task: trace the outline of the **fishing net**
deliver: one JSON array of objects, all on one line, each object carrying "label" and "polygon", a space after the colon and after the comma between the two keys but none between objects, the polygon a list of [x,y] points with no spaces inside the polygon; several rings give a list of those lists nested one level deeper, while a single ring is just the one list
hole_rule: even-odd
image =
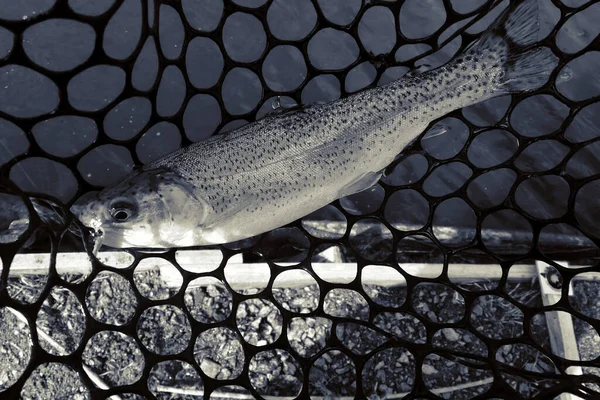
[{"label": "fishing net", "polygon": [[400,155],[376,187],[338,201],[288,226],[241,242],[208,248],[157,251],[100,249],[98,257],[89,259],[82,242],[53,211],[177,148],[295,106],[334,100],[356,91],[443,64],[482,33],[508,2],[477,0],[226,0],[68,0],[0,0],[0,229],[0,397],[34,399],[413,398],[571,398],[597,397],[600,383],[600,269],[600,51],[600,3],[583,0],[540,0],[540,40],[561,59],[548,84],[533,93],[500,97],[453,113],[431,124],[425,133]]}]

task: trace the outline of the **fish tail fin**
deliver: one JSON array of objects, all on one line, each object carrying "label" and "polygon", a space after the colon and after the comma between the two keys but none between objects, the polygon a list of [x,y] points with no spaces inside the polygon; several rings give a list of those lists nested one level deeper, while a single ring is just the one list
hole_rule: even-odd
[{"label": "fish tail fin", "polygon": [[[483,74],[494,74],[493,80],[494,93],[500,94],[534,90],[545,84],[558,64],[558,59],[548,47],[531,47],[539,41],[540,22],[538,0],[522,0],[508,7],[485,34],[471,45],[467,52],[479,59]],[[492,62],[486,65],[488,59]]]}]

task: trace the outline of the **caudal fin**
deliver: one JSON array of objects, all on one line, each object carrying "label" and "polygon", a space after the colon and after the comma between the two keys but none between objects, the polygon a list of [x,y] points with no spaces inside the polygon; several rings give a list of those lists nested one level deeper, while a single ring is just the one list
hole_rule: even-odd
[{"label": "caudal fin", "polygon": [[468,52],[484,60],[489,58],[500,64],[497,78],[495,82],[496,91],[500,93],[506,93],[535,90],[547,82],[550,75],[558,64],[558,59],[548,47],[532,47],[539,41],[540,21],[538,5],[538,0],[520,0],[510,5],[500,16],[487,32],[470,47]]}]

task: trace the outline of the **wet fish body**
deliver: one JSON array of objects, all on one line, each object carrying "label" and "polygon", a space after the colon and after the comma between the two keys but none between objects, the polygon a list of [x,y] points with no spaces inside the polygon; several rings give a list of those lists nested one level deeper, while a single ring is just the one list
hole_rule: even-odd
[{"label": "wet fish body", "polygon": [[454,110],[507,93],[534,89],[545,83],[558,61],[549,48],[527,48],[535,42],[539,24],[536,0],[526,0],[502,15],[496,23],[494,30],[486,34],[447,65],[419,75],[407,77],[385,86],[373,88],[334,102],[267,117],[228,133],[188,146],[147,165],[121,182],[105,190],[96,198],[74,206],[73,211],[85,225],[101,231],[105,244],[115,247],[175,247],[224,243],[242,239],[274,229],[304,216],[339,198],[364,190],[377,182],[383,171],[407,145],[422,133],[430,122]]}]

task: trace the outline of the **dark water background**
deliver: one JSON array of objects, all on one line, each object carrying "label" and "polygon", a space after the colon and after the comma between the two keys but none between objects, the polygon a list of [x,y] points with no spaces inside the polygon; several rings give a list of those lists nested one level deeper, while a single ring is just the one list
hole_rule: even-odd
[{"label": "dark water background", "polygon": [[[403,76],[410,68],[430,69],[449,61],[472,36],[481,32],[508,2],[503,0],[490,14],[441,47],[451,35],[472,21],[489,2],[478,0],[453,0],[446,8],[442,0],[423,0],[363,2],[359,0],[235,1],[210,0],[157,4],[149,0],[147,14],[140,0],[65,1],[41,0],[16,2],[0,1],[0,61],[0,172],[26,191],[48,194],[68,204],[87,191],[107,186],[131,172],[135,164],[147,163],[184,145],[243,125],[268,113],[279,104],[283,107],[331,101],[372,85],[381,85]],[[466,189],[468,202],[452,198],[436,209],[439,224],[475,228],[474,207],[485,209],[502,204],[509,195],[520,211],[540,220],[562,217],[573,206],[580,222],[594,233],[598,207],[588,199],[600,196],[600,183],[592,181],[574,202],[567,180],[589,178],[600,172],[600,142],[592,141],[600,135],[600,104],[593,101],[600,93],[600,53],[598,47],[600,4],[579,0],[540,0],[541,25],[540,40],[557,31],[549,43],[564,60],[550,87],[527,98],[505,96],[474,105],[436,122],[383,182],[399,187],[423,180],[423,193],[402,191],[392,203],[399,224],[427,220],[431,201]],[[354,214],[368,213],[383,205],[381,185],[342,202],[342,206]],[[503,228],[523,229],[519,215]],[[539,175],[524,181],[519,173]],[[428,50],[433,54],[414,59]]]}]

